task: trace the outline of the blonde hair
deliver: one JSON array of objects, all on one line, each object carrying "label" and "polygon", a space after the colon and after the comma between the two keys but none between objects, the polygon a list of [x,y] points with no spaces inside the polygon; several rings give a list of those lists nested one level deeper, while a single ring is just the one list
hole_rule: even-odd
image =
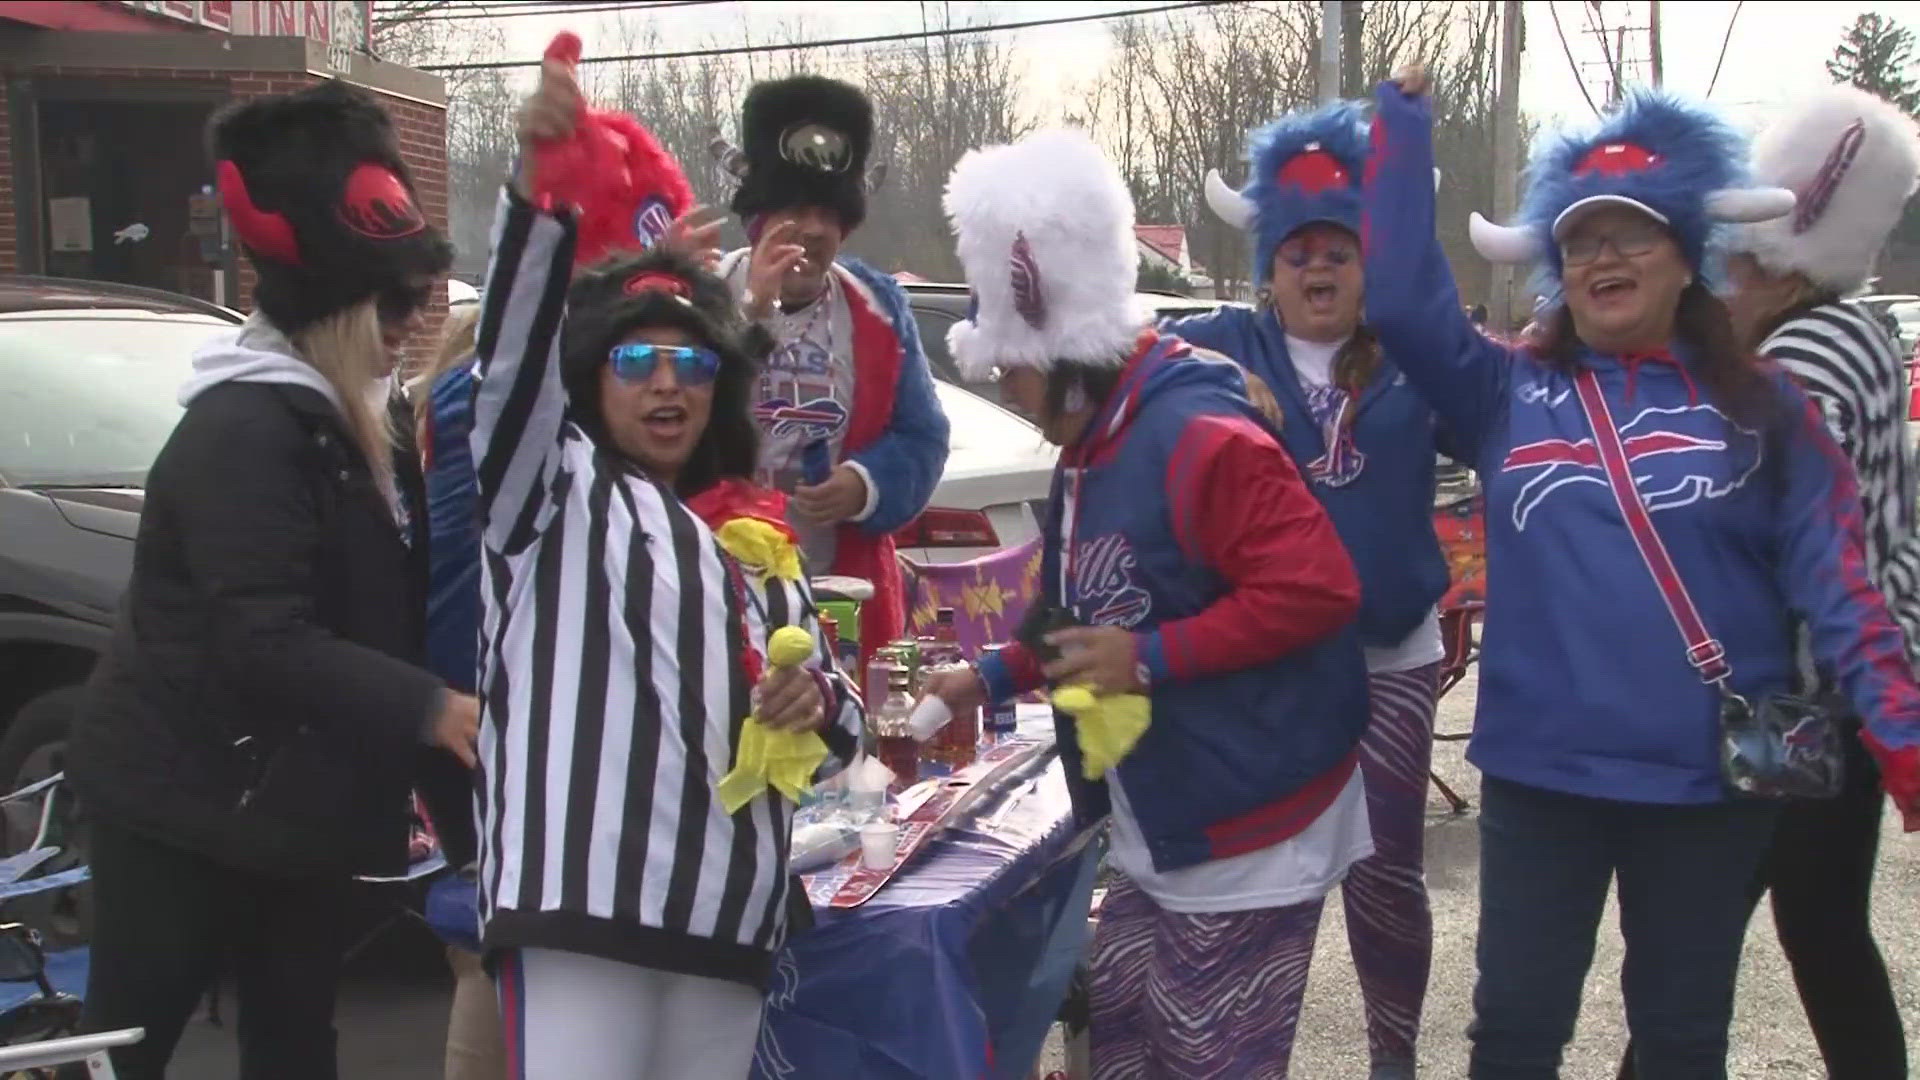
[{"label": "blonde hair", "polygon": [[348,429],[360,447],[380,491],[392,502],[396,492],[393,459],[394,438],[385,403],[387,356],[375,302],[371,299],[336,313],[290,337],[298,356],[320,373],[334,389]]},{"label": "blonde hair", "polygon": [[426,443],[425,425],[431,408],[432,387],[444,373],[472,357],[476,347],[479,304],[470,304],[449,312],[442,324],[440,344],[430,364],[407,382],[407,391],[412,404],[419,446],[424,453]]}]

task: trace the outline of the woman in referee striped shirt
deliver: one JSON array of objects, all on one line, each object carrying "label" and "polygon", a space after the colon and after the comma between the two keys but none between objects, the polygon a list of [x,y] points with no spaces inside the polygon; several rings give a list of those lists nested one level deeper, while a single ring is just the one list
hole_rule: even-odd
[{"label": "woman in referee striped shirt", "polygon": [[[660,250],[587,268],[569,285],[575,239],[571,219],[534,209],[519,178],[503,199],[480,324],[471,441],[478,479],[484,598],[481,669],[482,933],[500,993],[511,1076],[540,1080],[744,1078],[754,1053],[763,979],[785,934],[790,805],[766,793],[729,815],[715,794],[749,712],[773,728],[819,729],[843,761],[859,731],[859,701],[822,647],[816,667],[760,672],[759,653],[772,629],[793,623],[819,634],[803,576],[743,567],[717,544],[713,530],[741,501],[713,497],[751,475],[757,450],[747,404],[756,348],[723,283],[674,250],[706,247],[711,233],[682,223]],[[522,142],[566,137],[581,100],[570,73],[550,66],[522,118]],[[706,521],[682,497],[714,511]]]}]

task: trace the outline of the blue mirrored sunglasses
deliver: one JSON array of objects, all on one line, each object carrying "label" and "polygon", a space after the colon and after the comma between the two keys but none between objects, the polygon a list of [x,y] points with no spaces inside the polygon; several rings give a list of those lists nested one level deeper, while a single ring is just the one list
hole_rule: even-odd
[{"label": "blue mirrored sunglasses", "polygon": [[641,383],[650,379],[658,364],[664,360],[672,363],[676,378],[681,385],[704,385],[714,381],[720,367],[720,357],[709,349],[691,346],[666,346],[647,343],[623,343],[610,350],[609,360],[616,376],[624,382]]}]

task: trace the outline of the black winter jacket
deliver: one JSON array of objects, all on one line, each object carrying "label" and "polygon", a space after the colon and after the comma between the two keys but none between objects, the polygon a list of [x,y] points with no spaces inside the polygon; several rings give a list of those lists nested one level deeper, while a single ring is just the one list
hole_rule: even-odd
[{"label": "black winter jacket", "polygon": [[[470,783],[455,758],[420,744],[424,726],[438,707],[443,684],[419,666],[424,654],[425,529],[420,469],[409,445],[396,454],[396,473],[412,526],[409,544],[340,417],[324,397],[305,387],[233,382],[208,388],[193,400],[150,471],[131,582],[109,652],[97,667],[71,741],[68,773],[88,813],[230,864],[286,876],[399,873],[406,865],[410,788],[418,781],[437,819],[469,819]],[[455,849],[472,846],[468,835],[444,838]]]}]

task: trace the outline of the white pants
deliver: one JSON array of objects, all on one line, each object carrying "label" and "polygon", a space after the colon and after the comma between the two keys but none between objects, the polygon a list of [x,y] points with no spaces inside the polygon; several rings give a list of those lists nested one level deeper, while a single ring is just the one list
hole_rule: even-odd
[{"label": "white pants", "polygon": [[745,1080],[751,1067],[760,1024],[763,995],[743,984],[666,972],[577,953],[524,948],[502,954],[495,976],[500,998],[510,1076],[515,1080]]}]

